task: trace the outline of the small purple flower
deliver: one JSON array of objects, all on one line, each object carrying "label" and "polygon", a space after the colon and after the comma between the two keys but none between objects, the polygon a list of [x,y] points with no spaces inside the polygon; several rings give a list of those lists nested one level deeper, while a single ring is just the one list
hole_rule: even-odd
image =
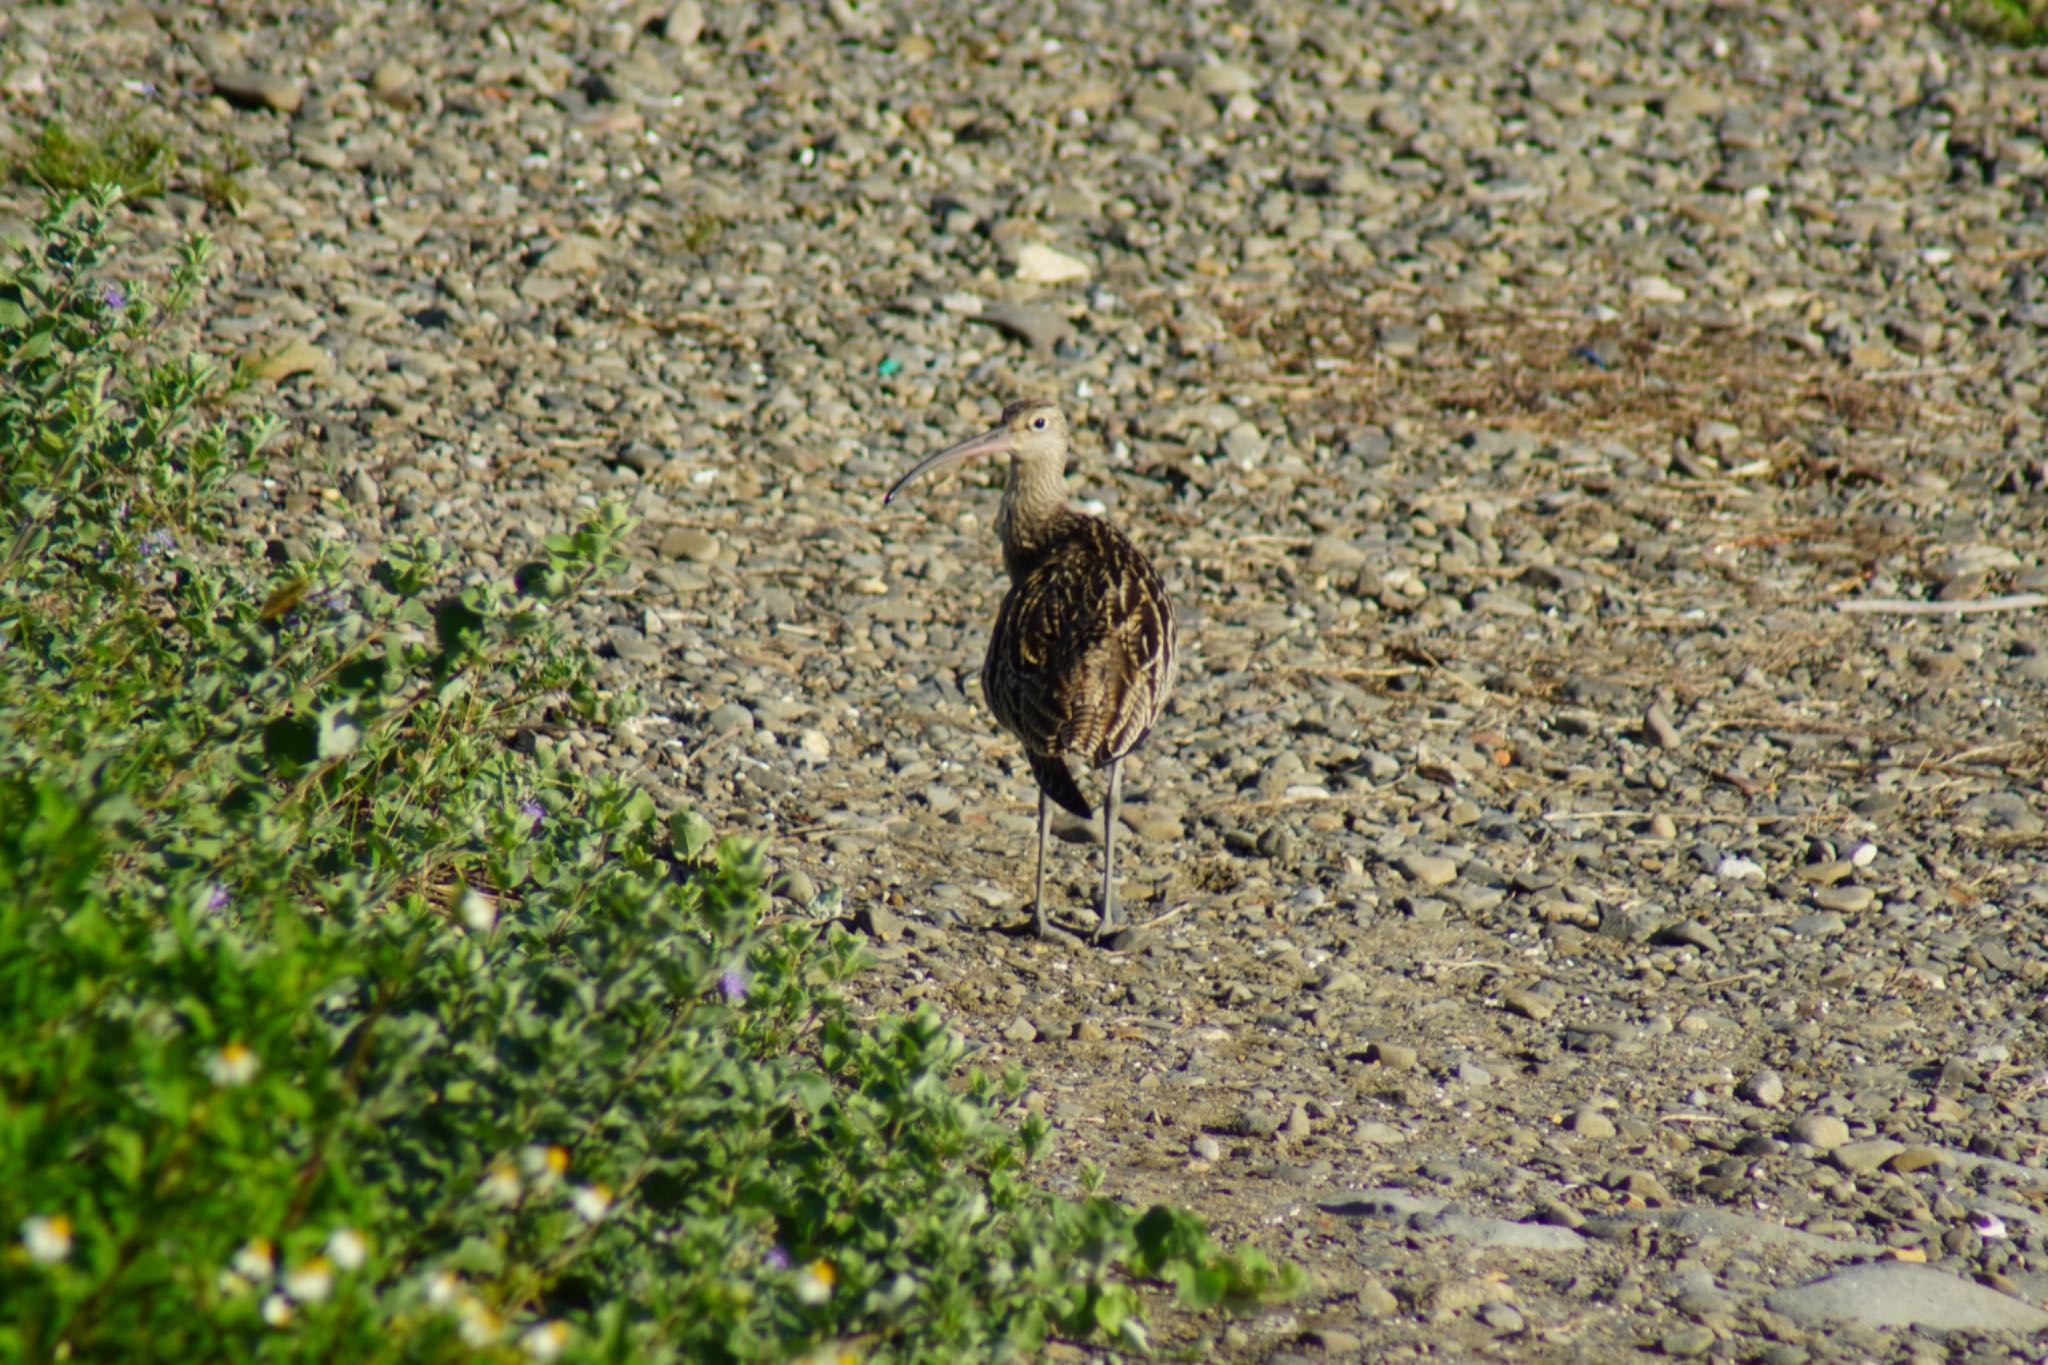
[{"label": "small purple flower", "polygon": [[169,530],[159,528],[144,535],[139,543],[139,547],[142,557],[146,559],[170,553],[175,547],[175,538]]},{"label": "small purple flower", "polygon": [[322,604],[331,614],[340,615],[347,611],[351,600],[346,593],[337,591],[328,595],[322,599]]},{"label": "small purple flower", "polygon": [[2005,1222],[1995,1214],[1985,1211],[1981,1211],[1971,1216],[1971,1225],[1984,1241],[2003,1239],[2007,1234]]},{"label": "small purple flower", "polygon": [[543,825],[546,813],[545,807],[536,799],[529,798],[521,802],[519,812],[531,821],[531,832],[538,832]]},{"label": "small purple flower", "polygon": [[229,892],[224,885],[215,882],[210,889],[205,904],[205,909],[209,911],[219,911],[225,909],[230,902]]},{"label": "small purple flower", "polygon": [[782,1247],[778,1245],[770,1248],[763,1258],[764,1265],[771,1271],[780,1273],[788,1270],[792,1263],[789,1253]]},{"label": "small purple flower", "polygon": [[102,291],[100,297],[102,303],[108,310],[118,312],[125,308],[128,298],[118,284],[109,284]]},{"label": "small purple flower", "polygon": [[729,1003],[737,1003],[745,999],[747,988],[745,977],[739,971],[729,969],[720,975],[717,982],[718,989],[725,1000]]}]

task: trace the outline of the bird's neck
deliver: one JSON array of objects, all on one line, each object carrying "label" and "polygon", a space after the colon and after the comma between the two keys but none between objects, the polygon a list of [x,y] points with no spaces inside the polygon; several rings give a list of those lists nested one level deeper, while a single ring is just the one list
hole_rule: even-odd
[{"label": "bird's neck", "polygon": [[1013,461],[998,513],[996,528],[1003,548],[1005,566],[1013,580],[1021,576],[1075,514],[1066,507],[1066,489],[1063,468],[1045,463]]}]

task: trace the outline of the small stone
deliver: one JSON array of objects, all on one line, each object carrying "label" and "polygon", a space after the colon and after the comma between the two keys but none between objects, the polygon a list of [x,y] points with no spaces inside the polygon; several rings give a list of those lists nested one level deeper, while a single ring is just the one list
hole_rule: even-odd
[{"label": "small stone", "polygon": [[1436,855],[1410,853],[1401,855],[1395,862],[1400,871],[1412,881],[1427,887],[1440,887],[1448,884],[1457,877],[1457,864],[1449,858]]},{"label": "small stone", "polygon": [[368,84],[371,94],[385,104],[397,106],[407,102],[418,80],[417,74],[411,66],[396,58],[386,58],[372,71]]},{"label": "small stone", "polygon": [[1039,1031],[1036,1025],[1027,1019],[1018,1018],[1003,1029],[1001,1036],[1007,1041],[1014,1043],[1026,1043],[1035,1042],[1039,1037]]},{"label": "small stone", "polygon": [[781,876],[779,883],[779,890],[784,899],[798,906],[807,906],[817,899],[818,890],[813,879],[801,869],[790,869]]},{"label": "small stone", "polygon": [[1850,1142],[1851,1133],[1847,1123],[1838,1116],[1827,1114],[1800,1115],[1792,1124],[1788,1132],[1793,1140],[1804,1143],[1822,1151],[1832,1151]]},{"label": "small stone", "polygon": [[1103,1042],[1107,1038],[1106,1030],[1093,1019],[1082,1019],[1073,1025],[1070,1036],[1075,1041],[1087,1043]]},{"label": "small stone", "polygon": [[601,269],[607,249],[604,243],[584,235],[571,233],[565,236],[533,260],[532,268],[540,274],[558,276],[595,274]]},{"label": "small stone", "polygon": [[1643,730],[1645,738],[1658,748],[1669,750],[1680,747],[1681,737],[1676,725],[1661,704],[1652,704],[1644,714]]},{"label": "small stone", "polygon": [[1520,988],[1509,988],[1501,993],[1501,1003],[1509,1011],[1531,1020],[1540,1021],[1547,1019],[1555,1012],[1556,1002],[1550,998],[1537,992]]},{"label": "small stone", "polygon": [[1702,1325],[1681,1328],[1664,1336],[1658,1344],[1662,1353],[1669,1356],[1687,1358],[1706,1354],[1712,1347],[1717,1337],[1711,1328]]},{"label": "small stone", "polygon": [[1653,304],[1674,304],[1684,302],[1688,296],[1686,291],[1660,276],[1641,276],[1630,282],[1630,293],[1640,301]]},{"label": "small stone", "polygon": [[988,303],[970,320],[992,327],[1041,350],[1051,350],[1070,330],[1064,319],[1047,310],[1011,301],[999,300]]},{"label": "small stone", "polygon": [[1346,969],[1337,969],[1324,976],[1316,988],[1319,993],[1327,995],[1357,994],[1365,991],[1368,986],[1366,979],[1357,972]]},{"label": "small stone", "polygon": [[1717,117],[1725,110],[1726,100],[1720,93],[1697,84],[1687,83],[1675,88],[1664,96],[1657,109],[1667,120],[1694,117]]},{"label": "small stone", "polygon": [[713,709],[707,717],[707,722],[714,734],[724,735],[736,732],[744,733],[752,731],[756,726],[754,715],[745,705],[736,701],[728,701]]},{"label": "small stone", "polygon": [[1954,1164],[1954,1159],[1938,1149],[1922,1145],[1914,1145],[1896,1153],[1884,1163],[1884,1169],[1903,1174],[1908,1174],[1933,1167],[1946,1167]]},{"label": "small stone", "polygon": [[699,563],[711,563],[719,559],[720,541],[716,534],[702,529],[679,527],[665,531],[656,549],[664,559],[681,559]]},{"label": "small stone", "polygon": [[297,339],[278,347],[256,353],[252,358],[245,357],[245,369],[254,376],[278,382],[297,375],[306,374],[322,377],[335,373],[335,361],[323,350],[309,341]]},{"label": "small stone", "polygon": [[1047,285],[1064,284],[1088,279],[1092,273],[1088,263],[1041,243],[1027,243],[1017,248],[1014,264],[1015,277],[1023,282]]},{"label": "small stone", "polygon": [[1484,1325],[1503,1336],[1518,1334],[1526,1330],[1527,1324],[1524,1316],[1508,1304],[1493,1304],[1481,1309],[1479,1319]]},{"label": "small stone", "polygon": [[1369,1059],[1389,1070],[1410,1070],[1418,1064],[1418,1054],[1415,1048],[1393,1043],[1375,1042],[1368,1050]]},{"label": "small stone", "polygon": [[1222,1160],[1223,1149],[1220,1143],[1211,1135],[1203,1133],[1195,1136],[1190,1144],[1193,1154],[1203,1160],[1213,1163]]},{"label": "small stone", "polygon": [[1765,1108],[1775,1107],[1783,1101],[1786,1089],[1783,1079],[1775,1069],[1765,1068],[1753,1073],[1737,1085],[1736,1092],[1739,1097]]},{"label": "small stone", "polygon": [[288,114],[296,112],[303,102],[304,90],[302,83],[285,77],[251,70],[237,70],[217,73],[211,78],[214,91],[231,104],[244,109],[273,111]]},{"label": "small stone", "polygon": [[1905,1150],[1905,1144],[1889,1139],[1878,1138],[1851,1142],[1837,1146],[1831,1152],[1831,1158],[1840,1169],[1852,1174],[1869,1174],[1881,1168],[1896,1155]]},{"label": "small stone", "polygon": [[1382,1285],[1375,1281],[1368,1283],[1357,1291],[1356,1304],[1359,1311],[1370,1317],[1387,1317],[1399,1311],[1399,1300]]},{"label": "small stone", "polygon": [[1601,1140],[1612,1138],[1616,1132],[1616,1125],[1596,1105],[1588,1104],[1580,1107],[1567,1118],[1565,1125],[1568,1130],[1588,1139]]},{"label": "small stone", "polygon": [[1227,98],[1253,92],[1259,87],[1259,79],[1251,70],[1231,62],[1217,61],[1201,66],[1195,74],[1194,83],[1197,90],[1206,96]]},{"label": "small stone", "polygon": [[1822,888],[1813,893],[1815,903],[1824,909],[1844,913],[1857,913],[1869,909],[1875,902],[1875,894],[1870,887],[1859,885],[1836,885]]}]

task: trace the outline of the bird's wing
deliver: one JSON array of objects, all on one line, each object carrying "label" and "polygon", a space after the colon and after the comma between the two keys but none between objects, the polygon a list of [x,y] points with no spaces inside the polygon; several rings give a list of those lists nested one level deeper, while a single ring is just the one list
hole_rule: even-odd
[{"label": "bird's wing", "polygon": [[1040,751],[1074,752],[1096,767],[1134,748],[1157,717],[1172,677],[1173,627],[1170,608],[1158,576],[1126,540],[1105,528],[1108,534],[1077,543],[1073,552],[1051,555],[1011,590],[999,615],[985,685],[999,720]]}]

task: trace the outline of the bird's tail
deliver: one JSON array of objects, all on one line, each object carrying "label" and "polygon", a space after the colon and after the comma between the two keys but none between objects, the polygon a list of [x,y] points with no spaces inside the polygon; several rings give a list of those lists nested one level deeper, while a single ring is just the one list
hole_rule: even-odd
[{"label": "bird's tail", "polygon": [[1028,754],[1033,774],[1042,791],[1052,800],[1063,808],[1084,819],[1091,817],[1092,809],[1079,790],[1064,759],[1056,755],[1048,755]]}]

